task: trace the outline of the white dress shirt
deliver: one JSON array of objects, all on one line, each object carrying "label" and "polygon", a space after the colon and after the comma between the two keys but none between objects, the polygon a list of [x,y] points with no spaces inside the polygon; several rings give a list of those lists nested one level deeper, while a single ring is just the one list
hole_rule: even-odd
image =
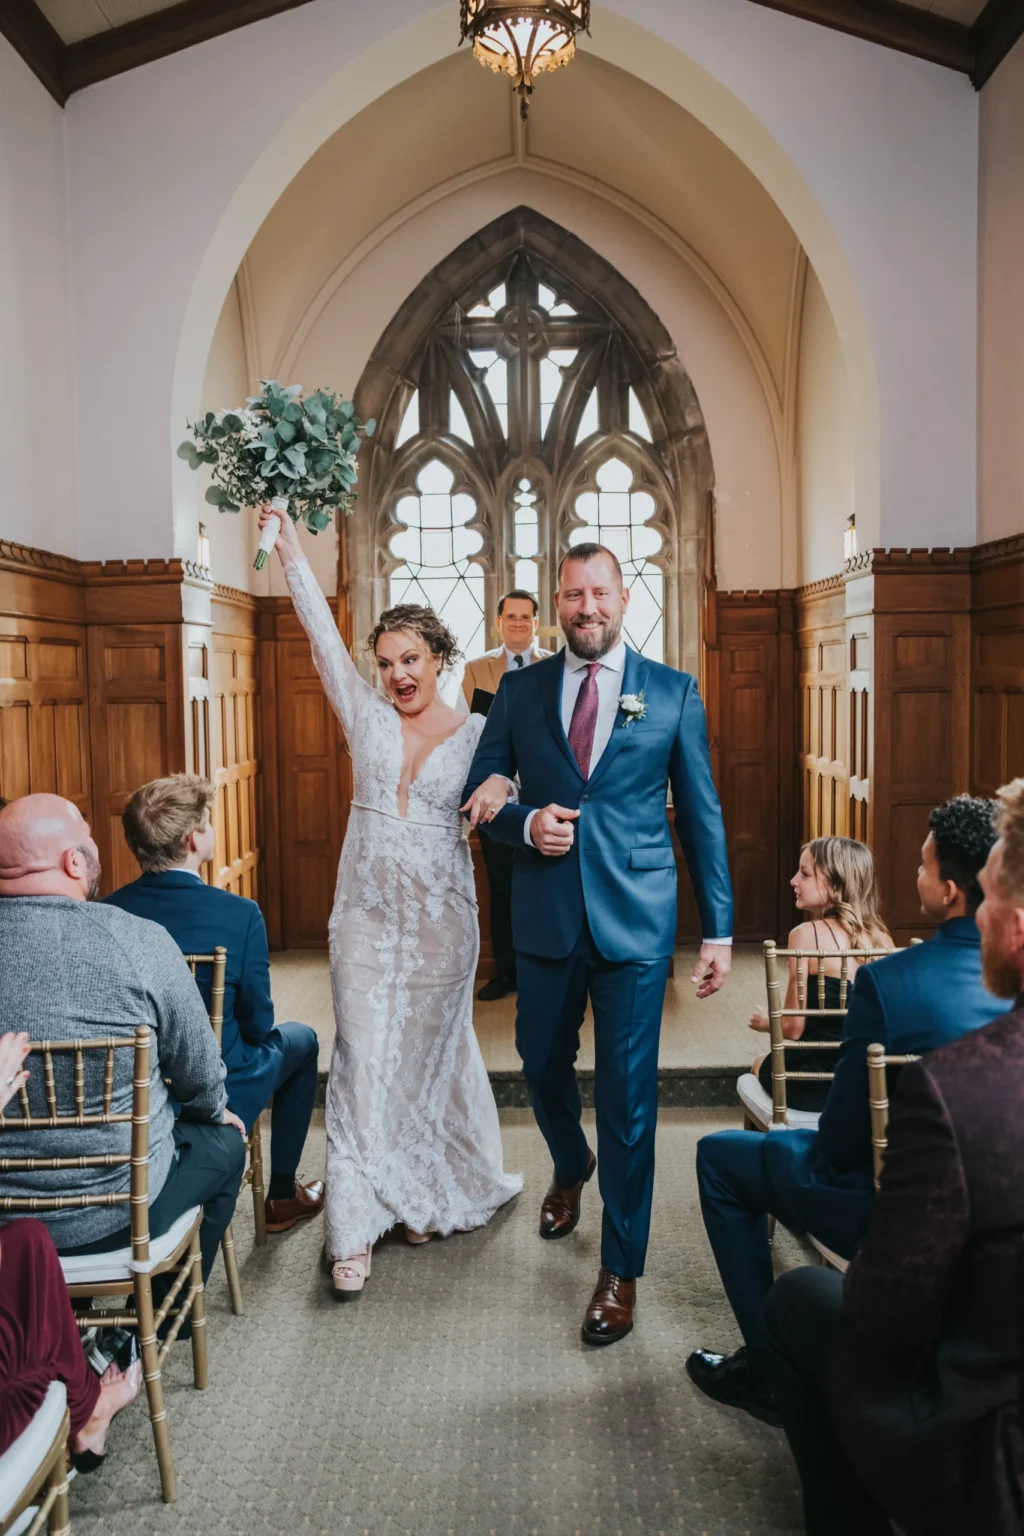
[{"label": "white dress shirt", "polygon": [[[596,675],[598,690],[598,709],[590,765],[591,777],[610,739],[618,713],[626,656],[626,644],[621,640],[600,661],[600,669]],[[591,663],[577,656],[566,646],[561,703],[561,717],[563,729],[567,737],[577,699],[586,677],[586,669]],[[528,846],[532,847],[531,824],[536,811],[532,811],[524,825],[524,838]]]}]

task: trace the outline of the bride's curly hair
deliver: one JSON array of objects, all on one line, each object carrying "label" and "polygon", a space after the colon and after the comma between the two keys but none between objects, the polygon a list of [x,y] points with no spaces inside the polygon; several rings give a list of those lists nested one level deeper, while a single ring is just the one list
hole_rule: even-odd
[{"label": "bride's curly hair", "polygon": [[418,637],[433,655],[440,658],[442,671],[450,671],[463,656],[453,633],[432,608],[413,604],[401,604],[387,610],[381,614],[367,644],[368,653],[375,655],[378,641],[386,633],[406,633]]}]

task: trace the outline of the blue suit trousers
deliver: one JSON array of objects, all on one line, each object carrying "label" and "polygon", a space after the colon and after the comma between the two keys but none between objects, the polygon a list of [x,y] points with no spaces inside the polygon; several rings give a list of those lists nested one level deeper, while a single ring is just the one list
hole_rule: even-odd
[{"label": "blue suit trousers", "polygon": [[[316,1100],[318,1076],[319,1044],[317,1034],[310,1026],[299,1023],[287,1023],[277,1026],[281,1050],[281,1062],[273,1090],[271,1113],[271,1177],[293,1175],[297,1172]],[[230,1101],[230,1074],[226,1084]]]},{"label": "blue suit trousers", "polygon": [[658,1086],[658,1050],[669,958],[638,962],[609,962],[599,952],[585,922],[576,944],[565,960],[517,953],[518,997],[516,1041],[536,1118],[551,1153],[558,1182],[568,1186],[584,1178],[589,1148],[581,1125],[581,1103],[575,1068],[588,994],[593,1008],[595,1029],[598,1180],[604,1206],[601,1264],[627,1280],[642,1276],[648,1240],[653,1192]]}]

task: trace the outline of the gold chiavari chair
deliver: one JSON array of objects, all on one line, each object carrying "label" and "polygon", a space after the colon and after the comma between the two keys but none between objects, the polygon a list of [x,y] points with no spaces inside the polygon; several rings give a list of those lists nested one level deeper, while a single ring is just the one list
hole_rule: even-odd
[{"label": "gold chiavari chair", "polygon": [[875,1188],[879,1187],[887,1142],[887,1130],[889,1111],[888,1069],[904,1067],[921,1059],[916,1055],[886,1055],[881,1043],[872,1043],[867,1049],[870,1115]]},{"label": "gold chiavari chair", "polygon": [[[132,1303],[132,1310],[83,1310],[78,1319],[80,1329],[120,1327],[137,1331],[164,1502],[176,1500],[176,1479],[162,1381],[162,1366],[186,1319],[191,1317],[194,1385],[198,1390],[207,1386],[207,1350],[199,1233],[203,1210],[198,1205],[185,1212],[163,1236],[151,1241],[149,1227],[149,1126],[152,1031],[141,1025],[132,1037],[32,1043],[29,1055],[41,1058],[46,1114],[33,1115],[27,1087],[22,1087],[16,1100],[21,1114],[12,1114],[13,1103],[0,1116],[0,1135],[37,1130],[74,1133],[80,1129],[131,1123],[131,1153],[32,1157],[0,1156],[0,1174],[44,1170],[129,1167],[129,1189],[121,1193],[40,1195],[26,1198],[0,1196],[0,1213],[30,1213],[128,1204],[131,1246],[120,1251],[60,1258],[72,1302],[104,1298]],[[112,1111],[116,1051],[134,1051],[132,1114]],[[73,1108],[61,1113],[54,1058],[73,1054]],[[86,1068],[103,1052],[102,1110],[86,1111]],[[159,1309],[155,1308],[152,1286],[153,1276],[173,1273],[174,1279]],[[161,1343],[157,1332],[170,1324]]]},{"label": "gold chiavari chair", "polygon": [[[67,1451],[70,1424],[64,1383],[55,1381],[51,1383],[42,1405],[24,1432],[0,1457],[0,1536],[21,1527],[22,1536],[40,1536],[44,1529],[51,1536],[70,1536],[71,1529],[68,1502]],[[22,1521],[34,1505],[35,1511],[27,1526]]]},{"label": "gold chiavari chair", "polygon": [[[264,1246],[267,1241],[263,1153],[260,1123],[258,1117],[247,1140],[247,1164],[239,1192],[251,1185],[253,1194],[256,1246]],[[225,946],[217,946],[211,954],[188,954],[184,956],[195,978],[199,964],[209,964],[212,968],[209,1017],[219,1050],[222,1044],[226,966],[228,955]],[[229,1224],[222,1241],[222,1250],[232,1310],[235,1315],[241,1315],[244,1310],[237,1256],[232,1229]]]},{"label": "gold chiavari chair", "polygon": [[[754,1073],[743,1074],[737,1085],[748,1129],[768,1130],[773,1126],[817,1126],[818,1113],[789,1109],[787,1102],[787,1082],[792,1081],[831,1081],[834,1073],[825,1071],[805,1072],[786,1068],[786,1053],[790,1051],[838,1052],[841,1041],[787,1040],[783,1032],[783,1021],[789,1017],[824,1018],[840,1019],[847,1011],[849,990],[852,984],[851,961],[863,964],[892,952],[881,949],[821,950],[779,948],[773,940],[765,940],[764,949],[772,1072],[772,1094],[770,1102]],[[807,1003],[810,972],[808,962],[815,959],[819,973],[823,973],[825,960],[840,961],[838,1006],[809,1008]],[[791,958],[795,962],[797,1006],[790,1010],[783,1006],[788,980],[788,962]]]}]

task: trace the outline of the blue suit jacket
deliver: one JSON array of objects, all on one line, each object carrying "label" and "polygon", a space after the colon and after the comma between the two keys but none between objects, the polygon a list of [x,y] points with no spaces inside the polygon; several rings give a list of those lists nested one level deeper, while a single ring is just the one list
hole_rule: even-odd
[{"label": "blue suit jacket", "polygon": [[1013,1006],[996,999],[983,987],[979,933],[973,918],[946,921],[927,943],[912,947],[860,969],[855,979],[834,1078],[817,1131],[792,1129],[769,1133],[765,1153],[772,1182],[793,1218],[841,1255],[851,1256],[864,1236],[874,1193],[866,1046],[880,1042],[888,1054],[924,1055],[992,1021]]},{"label": "blue suit jacket", "polygon": [[[255,902],[209,886],[182,869],[146,875],[106,897],[106,902],[164,926],[184,953],[209,953],[220,944],[228,950],[221,1054],[227,1069],[226,1088],[229,1106],[250,1129],[269,1099],[278,1078],[282,1057],[270,991],[269,950],[263,917]],[[205,1002],[209,1006],[211,967],[200,967],[197,980]]]},{"label": "blue suit jacket", "polygon": [[[704,711],[693,676],[645,659],[627,647],[622,693],[645,693],[646,716],[630,723],[621,712],[589,781],[583,778],[561,724],[564,653],[504,676],[487,719],[465,792],[467,796],[492,773],[520,778],[520,803],[503,809],[485,832],[515,849],[512,906],[516,949],[547,958],[565,959],[579,938],[585,914],[600,954],[614,963],[671,956],[676,938],[677,876],[666,808],[668,784],[672,787],[676,826],[695,891],[705,940],[732,936],[733,904],[721,810],[712,777]],[[530,810],[552,803],[580,811],[572,852],[560,858],[547,858],[524,843],[524,824]]]}]

